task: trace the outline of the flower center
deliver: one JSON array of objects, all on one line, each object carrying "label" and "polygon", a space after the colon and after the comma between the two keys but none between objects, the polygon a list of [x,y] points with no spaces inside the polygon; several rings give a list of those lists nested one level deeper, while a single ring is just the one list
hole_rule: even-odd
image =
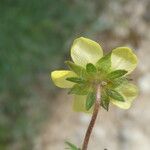
[{"label": "flower center", "polygon": [[106,81],[102,81],[101,84],[102,86],[106,86],[108,83]]}]

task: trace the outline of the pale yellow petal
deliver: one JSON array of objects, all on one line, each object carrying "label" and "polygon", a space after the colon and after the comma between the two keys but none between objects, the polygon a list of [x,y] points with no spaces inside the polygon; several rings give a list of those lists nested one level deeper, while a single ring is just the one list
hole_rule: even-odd
[{"label": "pale yellow petal", "polygon": [[88,112],[86,109],[86,96],[79,95],[75,95],[74,97],[73,106],[73,110],[77,112],[91,113],[93,112],[93,106]]},{"label": "pale yellow petal", "polygon": [[121,108],[122,109],[129,109],[131,107],[131,103],[128,101],[122,102],[111,99],[111,102],[115,105]]},{"label": "pale yellow petal", "polygon": [[96,42],[86,38],[82,37],[75,39],[71,48],[71,56],[72,58],[75,63],[84,67],[85,67],[87,63],[91,63],[95,64],[103,55],[103,52],[101,46]]},{"label": "pale yellow petal", "polygon": [[117,88],[119,89],[115,89],[124,97],[125,101],[126,102],[122,102],[111,99],[111,102],[115,105],[123,109],[127,109],[130,108],[131,105],[134,99],[137,97],[138,93],[138,88],[133,84],[130,83],[123,85],[120,87]]},{"label": "pale yellow petal", "polygon": [[128,74],[134,70],[136,68],[138,60],[137,61],[137,56],[134,54],[132,50],[126,47],[119,47],[115,49],[112,52],[111,58],[111,62],[112,70],[121,69],[128,71]]},{"label": "pale yellow petal", "polygon": [[53,71],[51,74],[52,81],[53,81],[55,85],[61,88],[71,88],[74,84],[75,83],[66,80],[66,78],[71,77],[76,77],[76,74],[74,72],[65,70],[55,70],[57,71]]}]

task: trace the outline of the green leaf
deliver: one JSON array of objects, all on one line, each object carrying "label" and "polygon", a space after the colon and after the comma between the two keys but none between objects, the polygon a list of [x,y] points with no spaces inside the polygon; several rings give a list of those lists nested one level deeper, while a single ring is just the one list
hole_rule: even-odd
[{"label": "green leaf", "polygon": [[68,77],[70,78],[66,78],[66,80],[76,83],[80,84],[85,83],[86,83],[86,80],[82,79],[83,78],[73,77]]},{"label": "green leaf", "polygon": [[118,78],[114,79],[111,83],[111,86],[109,86],[113,89],[117,88],[117,87],[122,85],[123,84],[127,84],[128,82],[128,80],[126,78],[122,77],[123,78]]},{"label": "green leaf", "polygon": [[89,92],[87,96],[86,103],[86,110],[88,111],[93,105],[95,101],[96,97],[94,92]]},{"label": "green leaf", "polygon": [[112,98],[119,101],[124,102],[125,101],[122,95],[116,91],[111,89],[106,89],[107,94]]},{"label": "green leaf", "polygon": [[119,78],[125,75],[128,71],[124,70],[116,70],[114,71],[109,73],[107,76],[109,79],[114,79]]},{"label": "green leaf", "polygon": [[91,63],[88,63],[86,66],[86,70],[88,74],[95,74],[97,71],[96,67]]},{"label": "green leaf", "polygon": [[85,68],[84,68],[81,66],[77,65],[74,63],[70,61],[65,61],[65,63],[69,68],[71,70],[77,74],[79,76],[84,78],[85,76],[86,78],[86,72]]},{"label": "green leaf", "polygon": [[124,95],[125,101],[126,102],[122,102],[112,99],[111,98],[111,102],[115,105],[123,109],[129,109],[134,99],[137,97],[138,93],[138,89],[134,84],[128,83],[127,84],[123,84],[117,88],[117,90],[123,97]]},{"label": "green leaf", "polygon": [[109,72],[111,67],[111,52],[109,53],[100,59],[96,64],[96,66],[98,69],[99,70],[105,73]]},{"label": "green leaf", "polygon": [[75,145],[67,141],[64,143],[69,147],[65,149],[74,150],[81,150],[75,146]]},{"label": "green leaf", "polygon": [[84,95],[88,94],[89,90],[89,86],[85,84],[75,84],[70,90],[68,93],[69,94],[75,94],[80,95]]},{"label": "green leaf", "polygon": [[101,96],[101,106],[108,111],[109,109],[109,105],[110,101],[109,96],[105,93],[103,92]]}]

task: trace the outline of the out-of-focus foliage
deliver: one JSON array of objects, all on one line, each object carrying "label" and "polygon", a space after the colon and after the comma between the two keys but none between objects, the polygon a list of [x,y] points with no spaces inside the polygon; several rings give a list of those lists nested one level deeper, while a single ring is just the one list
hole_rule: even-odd
[{"label": "out-of-focus foliage", "polygon": [[[13,149],[10,145],[14,145],[15,149],[28,150],[32,149],[32,140],[36,127],[33,120],[29,119],[27,98],[32,94],[31,89],[33,85],[37,82],[39,73],[48,74],[52,68],[59,67],[66,54],[65,53],[68,49],[70,43],[69,39],[71,40],[77,36],[81,35],[90,28],[90,26],[94,20],[96,20],[98,14],[103,10],[106,0],[101,1],[97,0],[93,1],[89,0],[32,0],[28,1],[24,0],[1,0],[0,3],[0,80],[1,78],[0,89],[1,94],[0,99],[0,103],[1,107],[0,112],[0,149],[4,150],[7,149]],[[17,147],[15,144],[17,140]]]}]

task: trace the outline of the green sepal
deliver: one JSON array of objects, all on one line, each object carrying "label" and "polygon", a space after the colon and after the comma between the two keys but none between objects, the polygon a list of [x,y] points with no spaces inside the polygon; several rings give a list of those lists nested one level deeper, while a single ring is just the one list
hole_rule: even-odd
[{"label": "green sepal", "polygon": [[125,101],[122,95],[116,91],[112,89],[106,89],[106,93],[107,93],[109,97],[114,98],[112,99],[117,100],[123,102]]},{"label": "green sepal", "polygon": [[111,52],[109,53],[100,59],[96,64],[96,66],[98,70],[103,72],[104,73],[110,72],[111,66]]},{"label": "green sepal", "polygon": [[86,99],[86,110],[88,111],[93,105],[95,101],[96,97],[94,92],[89,92]]},{"label": "green sepal", "polygon": [[107,76],[107,78],[111,80],[122,77],[123,76],[126,74],[127,74],[128,71],[124,70],[117,70],[110,72]]},{"label": "green sepal", "polygon": [[64,149],[73,150],[82,150],[75,145],[67,141],[65,143],[68,147]]},{"label": "green sepal", "polygon": [[117,87],[122,85],[123,84],[127,84],[129,82],[127,78],[123,77],[119,78],[118,78],[111,81],[111,83],[110,87],[113,89],[117,88]]},{"label": "green sepal", "polygon": [[86,69],[81,66],[77,65],[74,63],[70,61],[65,61],[65,63],[69,68],[71,70],[77,74],[79,76],[84,78],[85,76],[86,78],[86,73],[87,75],[86,70]]},{"label": "green sepal", "polygon": [[86,83],[86,80],[83,79],[78,77],[70,77],[65,79],[67,80],[75,83],[82,84]]},{"label": "green sepal", "polygon": [[70,89],[71,90],[67,93],[70,94],[83,95],[87,95],[89,91],[89,86],[86,84],[76,84]]},{"label": "green sepal", "polygon": [[92,75],[96,73],[97,71],[96,67],[91,63],[88,63],[86,66],[86,70],[88,74]]},{"label": "green sepal", "polygon": [[109,109],[110,98],[109,97],[105,92],[102,92],[101,99],[101,105],[104,109],[108,111]]}]

